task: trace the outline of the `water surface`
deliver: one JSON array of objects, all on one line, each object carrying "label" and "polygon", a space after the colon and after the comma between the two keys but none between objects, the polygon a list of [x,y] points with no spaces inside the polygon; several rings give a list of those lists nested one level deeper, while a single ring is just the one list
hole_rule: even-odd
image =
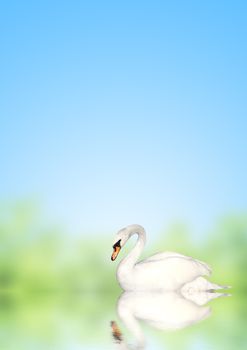
[{"label": "water surface", "polygon": [[[68,294],[57,292],[23,296],[16,293],[1,293],[0,304],[0,348],[7,350],[17,349],[22,350],[36,349],[40,350],[57,349],[61,350],[84,349],[121,349],[120,345],[113,336],[111,322],[115,321],[124,340],[126,349],[135,348],[135,340],[133,335],[119,319],[116,310],[116,306],[119,295],[109,295],[105,293],[80,293]],[[146,339],[146,349],[228,349],[246,349],[247,340],[246,327],[247,309],[243,294],[234,291],[232,296],[214,300],[209,303],[212,310],[210,317],[183,329],[171,331],[163,331],[157,330],[142,321],[140,325]]]}]

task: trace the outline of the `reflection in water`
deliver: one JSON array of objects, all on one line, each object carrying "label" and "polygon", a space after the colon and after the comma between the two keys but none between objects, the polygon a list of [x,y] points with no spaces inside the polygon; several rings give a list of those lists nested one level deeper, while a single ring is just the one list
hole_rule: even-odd
[{"label": "reflection in water", "polygon": [[[117,304],[117,312],[120,319],[133,336],[136,344],[135,349],[144,349],[146,343],[144,334],[140,326],[139,321],[143,321],[147,324],[156,329],[170,331],[184,328],[203,320],[209,316],[211,312],[210,306],[202,306],[207,302],[218,297],[228,295],[223,293],[201,292],[195,292],[191,293],[187,291],[188,300],[184,295],[174,292],[158,293],[160,292],[137,292],[131,291],[129,292],[124,292],[120,297]],[[125,342],[121,332],[114,320],[111,324],[114,341],[118,349],[130,349],[129,345]]]}]

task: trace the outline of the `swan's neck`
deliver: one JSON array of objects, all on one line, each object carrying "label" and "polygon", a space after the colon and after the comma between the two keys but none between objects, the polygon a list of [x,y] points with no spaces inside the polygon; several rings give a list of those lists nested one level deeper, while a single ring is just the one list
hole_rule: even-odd
[{"label": "swan's neck", "polygon": [[146,234],[144,228],[138,225],[132,225],[128,227],[128,233],[129,239],[132,235],[137,234],[138,238],[136,243],[134,247],[129,253],[121,262],[119,266],[119,267],[124,265],[129,267],[133,267],[137,261],[145,245],[146,239]]}]

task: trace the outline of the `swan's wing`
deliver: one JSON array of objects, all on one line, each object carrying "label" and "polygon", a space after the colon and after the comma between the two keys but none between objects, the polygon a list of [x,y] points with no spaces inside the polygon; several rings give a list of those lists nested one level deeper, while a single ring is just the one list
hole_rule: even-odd
[{"label": "swan's wing", "polygon": [[143,262],[150,261],[154,261],[161,260],[171,257],[184,257],[182,258],[187,257],[179,253],[167,251],[166,252],[158,253],[153,255],[149,257],[144,260],[143,261]]},{"label": "swan's wing", "polygon": [[172,252],[166,251],[168,252],[164,252],[155,254],[148,258],[139,262],[138,264],[148,263],[160,261],[171,258],[181,258],[195,263],[200,267],[204,269],[206,275],[210,275],[212,271],[208,264],[197,259],[191,258],[193,257],[186,256],[176,252]]}]

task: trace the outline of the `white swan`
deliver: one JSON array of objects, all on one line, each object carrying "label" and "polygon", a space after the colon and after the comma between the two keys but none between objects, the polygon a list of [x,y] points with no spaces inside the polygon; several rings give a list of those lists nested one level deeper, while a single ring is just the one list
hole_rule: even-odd
[{"label": "white swan", "polygon": [[120,230],[115,237],[111,259],[113,261],[116,259],[121,249],[133,234],[137,234],[138,238],[137,243],[131,251],[120,263],[117,270],[117,278],[120,285],[123,289],[129,291],[133,290],[140,291],[176,291],[182,289],[185,294],[191,291],[202,291],[220,289],[227,287],[216,285],[199,276],[209,276],[211,272],[210,267],[205,263],[187,256],[182,255],[174,252],[167,252],[159,253],[137,263],[137,261],[144,247],[146,239],[146,234],[144,228],[139,225],[130,225],[125,228]]}]

